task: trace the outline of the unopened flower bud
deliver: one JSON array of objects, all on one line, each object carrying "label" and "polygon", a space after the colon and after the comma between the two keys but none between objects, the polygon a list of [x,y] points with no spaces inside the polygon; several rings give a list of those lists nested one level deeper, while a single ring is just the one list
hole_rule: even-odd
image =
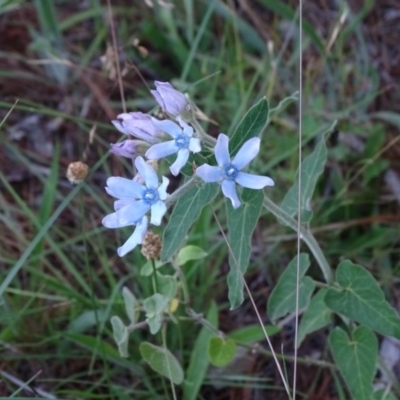
[{"label": "unopened flower bud", "polygon": [[160,259],[162,245],[161,241],[160,236],[150,231],[148,231],[143,239],[141,252],[148,260],[153,259]]},{"label": "unopened flower bud", "polygon": [[140,112],[131,112],[129,113],[122,113],[117,116],[118,119],[112,121],[113,125],[123,134],[130,135],[149,143],[153,144],[159,142],[161,137],[163,136],[163,132],[156,128],[152,123],[151,116],[147,114]]},{"label": "unopened flower bud", "polygon": [[76,161],[78,162],[73,162],[68,165],[66,176],[69,181],[74,184],[77,184],[82,182],[86,177],[88,173],[89,168],[89,166],[80,161]]},{"label": "unopened flower bud", "polygon": [[138,154],[138,146],[137,141],[133,140],[125,140],[123,141],[118,143],[112,144],[110,144],[111,147],[109,151],[115,155],[129,158],[133,158],[134,156]]},{"label": "unopened flower bud", "polygon": [[168,82],[163,82],[155,81],[156,90],[151,90],[151,92],[155,98],[158,103],[165,112],[175,117],[180,116],[184,117],[190,115],[191,108],[190,103],[184,94],[174,89],[172,85]]}]

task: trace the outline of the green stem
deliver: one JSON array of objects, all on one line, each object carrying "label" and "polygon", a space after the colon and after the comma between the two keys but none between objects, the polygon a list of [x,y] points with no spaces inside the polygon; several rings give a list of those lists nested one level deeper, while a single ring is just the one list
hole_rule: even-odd
[{"label": "green stem", "polygon": [[185,304],[185,305],[189,303],[190,299],[189,291],[186,279],[180,267],[174,262],[173,264],[172,262],[173,267],[175,270],[180,281],[182,286],[183,296],[183,304]]},{"label": "green stem", "polygon": [[190,121],[195,130],[199,135],[202,140],[203,141],[208,145],[212,146],[210,147],[215,147],[216,143],[216,139],[206,133],[200,123],[194,118]]},{"label": "green stem", "polygon": [[198,177],[194,174],[190,179],[181,186],[173,193],[167,198],[165,202],[167,206],[169,206],[176,202],[179,198],[181,196],[192,188],[193,186],[197,184]]},{"label": "green stem", "polygon": [[[314,256],[316,260],[320,267],[325,279],[328,284],[333,284],[333,273],[318,243],[314,237],[310,230],[302,227],[298,233],[302,239],[307,245]],[[297,221],[294,219],[265,195],[264,198],[263,206],[276,216],[280,220],[297,232],[298,230]]]},{"label": "green stem", "polygon": [[154,259],[151,259],[151,261],[153,272],[152,277],[153,287],[154,293],[158,293],[158,281],[156,271],[155,263]]}]

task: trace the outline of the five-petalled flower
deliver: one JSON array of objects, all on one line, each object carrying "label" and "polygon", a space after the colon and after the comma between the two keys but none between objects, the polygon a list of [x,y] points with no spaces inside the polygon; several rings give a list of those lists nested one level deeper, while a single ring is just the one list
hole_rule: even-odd
[{"label": "five-petalled flower", "polygon": [[154,169],[145,162],[143,158],[139,156],[135,160],[136,167],[143,178],[145,185],[132,180],[120,177],[111,177],[107,179],[106,192],[117,199],[114,203],[115,212],[106,216],[102,222],[105,227],[110,228],[118,228],[127,226],[136,225],[135,231],[125,244],[118,249],[118,254],[122,256],[142,242],[145,233],[147,229],[147,220],[146,213],[151,209],[151,214],[150,223],[154,225],[160,225],[162,218],[167,211],[167,207],[164,201],[168,196],[166,191],[169,181],[166,177],[162,177],[162,184],[159,184],[158,176]]},{"label": "five-petalled flower", "polygon": [[158,160],[159,159],[177,153],[177,158],[170,168],[171,173],[175,176],[177,176],[182,168],[186,163],[189,157],[190,152],[196,153],[201,151],[200,138],[193,138],[193,128],[187,124],[179,117],[175,118],[179,122],[180,126],[177,124],[169,120],[158,120],[154,118],[151,120],[156,128],[165,132],[173,138],[173,140],[155,144],[148,149],[145,155],[148,159]]},{"label": "five-petalled flower", "polygon": [[231,160],[229,152],[229,137],[221,133],[218,137],[215,149],[215,157],[219,167],[204,164],[196,169],[196,174],[206,182],[220,182],[224,196],[230,199],[234,208],[238,208],[241,203],[236,192],[235,183],[244,187],[252,189],[261,189],[267,186],[274,186],[273,180],[269,177],[250,174],[240,171],[244,168],[255,158],[259,151],[260,145],[260,139],[256,137],[250,139],[244,143],[237,153],[235,157]]}]

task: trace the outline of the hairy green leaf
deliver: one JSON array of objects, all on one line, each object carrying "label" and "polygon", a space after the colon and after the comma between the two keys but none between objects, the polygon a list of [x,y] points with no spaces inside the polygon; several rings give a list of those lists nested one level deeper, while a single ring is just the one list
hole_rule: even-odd
[{"label": "hairy green leaf", "polygon": [[[291,261],[280,277],[276,285],[270,295],[268,301],[268,315],[273,323],[279,318],[283,317],[287,314],[296,310],[296,299],[297,267],[297,256],[291,260]],[[311,278],[304,276],[310,265],[309,255],[304,253],[300,254],[299,267],[300,268],[299,275],[299,308],[304,308],[308,306],[313,290],[314,292],[315,284]]]},{"label": "hairy green leaf", "polygon": [[372,385],[375,372],[378,350],[378,342],[374,333],[368,327],[360,326],[353,331],[350,338],[344,330],[338,327],[331,332],[329,337],[329,341],[335,361],[352,395],[352,398],[358,400],[371,400],[373,389]]},{"label": "hairy green leaf", "polygon": [[226,202],[228,229],[229,257],[230,271],[228,275],[227,282],[229,290],[229,298],[232,309],[236,308],[241,305],[244,299],[243,292],[243,283],[242,276],[246,271],[249,261],[251,253],[251,240],[252,234],[255,228],[261,211],[263,200],[263,193],[260,191],[245,189],[242,193],[242,204],[238,209],[234,209],[229,201]]},{"label": "hairy green leaf", "polygon": [[339,264],[336,273],[336,279],[340,289],[330,287],[325,297],[325,301],[328,307],[335,312],[343,315],[368,327],[381,334],[395,337],[400,339],[400,319],[395,309],[386,301],[383,293],[373,276],[364,268],[347,260]]}]

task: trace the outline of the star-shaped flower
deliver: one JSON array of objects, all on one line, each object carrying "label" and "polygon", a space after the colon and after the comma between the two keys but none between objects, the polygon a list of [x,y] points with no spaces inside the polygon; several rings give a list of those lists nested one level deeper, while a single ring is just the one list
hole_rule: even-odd
[{"label": "star-shaped flower", "polygon": [[179,117],[176,118],[180,125],[181,126],[169,120],[162,120],[152,119],[153,124],[156,128],[165,132],[173,138],[174,140],[169,141],[156,144],[150,147],[147,151],[145,155],[148,159],[152,159],[156,160],[177,153],[177,158],[170,168],[171,173],[175,176],[177,176],[182,168],[186,163],[189,157],[190,152],[196,153],[201,151],[200,138],[193,138],[193,128],[186,123]]},{"label": "star-shaped flower", "polygon": [[142,157],[136,157],[135,164],[140,174],[144,178],[145,185],[135,181],[120,177],[111,177],[107,179],[106,192],[117,199],[114,203],[115,212],[106,216],[101,223],[106,227],[114,229],[127,226],[136,225],[136,230],[124,245],[119,250],[119,254],[124,255],[142,241],[147,228],[147,220],[146,213],[151,209],[151,214],[150,223],[154,225],[160,225],[167,208],[164,201],[168,196],[166,191],[169,181],[166,177],[162,177],[162,184],[159,184],[158,176],[153,168],[145,162]]},{"label": "star-shaped flower", "polygon": [[231,160],[228,147],[229,143],[229,139],[226,135],[221,133],[218,137],[215,149],[215,157],[219,167],[204,164],[196,169],[196,174],[206,182],[220,182],[224,196],[230,199],[234,208],[238,208],[241,203],[237,195],[235,184],[238,184],[244,187],[252,189],[261,189],[267,186],[273,186],[274,182],[271,178],[247,173],[240,171],[244,168],[255,158],[259,151],[260,145],[260,139],[256,137],[252,138],[245,142],[237,153],[235,157]]}]

